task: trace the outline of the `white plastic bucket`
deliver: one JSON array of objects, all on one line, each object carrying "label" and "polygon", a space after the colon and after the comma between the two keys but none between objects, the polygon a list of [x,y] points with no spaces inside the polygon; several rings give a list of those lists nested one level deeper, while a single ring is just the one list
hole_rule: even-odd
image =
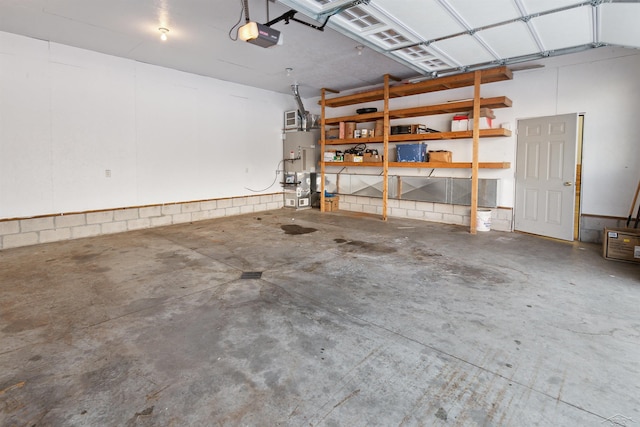
[{"label": "white plastic bucket", "polygon": [[491,210],[485,209],[478,209],[476,219],[476,231],[491,231]]}]

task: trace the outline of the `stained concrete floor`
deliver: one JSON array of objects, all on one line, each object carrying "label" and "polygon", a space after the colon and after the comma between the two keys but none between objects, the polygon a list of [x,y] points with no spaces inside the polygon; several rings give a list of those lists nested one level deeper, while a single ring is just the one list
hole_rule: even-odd
[{"label": "stained concrete floor", "polygon": [[489,232],[471,236],[464,227],[394,219],[388,221],[346,213],[282,210],[128,233],[0,251],[0,425],[5,426],[371,426],[573,426],[640,425],[640,266],[603,260],[598,245],[565,243],[514,233]]}]

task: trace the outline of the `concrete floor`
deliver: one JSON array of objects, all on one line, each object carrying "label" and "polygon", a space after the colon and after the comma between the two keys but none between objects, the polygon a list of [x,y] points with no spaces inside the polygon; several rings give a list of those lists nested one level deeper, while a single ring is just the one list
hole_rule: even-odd
[{"label": "concrete floor", "polygon": [[[0,251],[0,426],[203,426],[208,425],[379,426],[571,426],[640,425],[640,266],[604,260],[597,245],[564,243],[515,233],[487,232],[472,237],[464,227],[394,219],[388,221],[346,213],[281,210],[128,233]],[[262,278],[241,279],[241,273],[262,272]]]}]

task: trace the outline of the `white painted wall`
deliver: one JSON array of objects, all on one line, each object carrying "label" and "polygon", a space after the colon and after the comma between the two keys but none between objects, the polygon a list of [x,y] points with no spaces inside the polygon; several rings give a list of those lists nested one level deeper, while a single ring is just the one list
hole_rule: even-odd
[{"label": "white painted wall", "polygon": [[[640,80],[636,77],[640,66],[640,54],[634,50],[626,50],[619,57],[603,60],[580,62],[580,56],[574,56],[569,65],[548,65],[543,68],[514,73],[514,80],[482,85],[481,97],[508,96],[513,102],[513,108],[495,109],[496,124],[509,123],[515,135],[509,138],[480,139],[480,162],[507,161],[512,162],[512,170],[480,170],[480,178],[500,178],[498,205],[504,207],[514,207],[516,135],[517,121],[521,119],[578,112],[585,114],[583,161],[582,214],[626,217],[640,176]],[[473,88],[459,89],[391,100],[391,109],[437,103],[473,97]],[[445,149],[453,151],[453,161],[471,161],[471,140],[457,140],[453,141],[428,141],[428,149]],[[392,122],[423,123],[434,129],[448,130],[451,115],[440,115]],[[470,170],[436,169],[431,176],[443,176],[470,177]],[[354,114],[359,105],[326,110],[328,117]],[[414,171],[410,169],[394,170],[389,173],[427,175],[431,170]],[[359,173],[366,171],[360,168],[353,168],[348,172]],[[318,98],[306,102],[310,105],[316,105]],[[372,103],[371,105],[382,109],[382,103]]]},{"label": "white painted wall", "polygon": [[[293,97],[6,33],[0,33],[0,219],[56,213],[247,195],[254,194],[245,188],[262,189],[271,184],[281,155],[281,131],[283,111],[297,108]],[[636,76],[640,63],[640,55],[631,49],[628,55],[605,60],[579,62],[516,73],[513,81],[483,85],[482,97],[505,95],[513,99],[513,108],[496,110],[497,123],[508,122],[514,130],[518,119],[576,112],[585,113],[582,213],[626,217],[640,173],[640,119],[640,80]],[[516,136],[481,140],[480,161],[510,161],[515,166]],[[455,90],[392,100],[392,108],[473,97],[472,88]],[[514,168],[506,170],[480,170],[480,178],[500,178],[499,206],[514,207]],[[465,141],[429,141],[429,149],[451,149],[455,161],[471,161],[471,142]],[[437,129],[448,129],[450,116],[432,116],[419,121]],[[470,176],[469,170],[434,170],[433,176]],[[351,114],[352,106],[328,112],[331,116]],[[319,112],[315,99],[305,101],[305,107]],[[277,184],[264,192],[279,191]],[[105,178],[105,169],[111,170],[111,178]],[[413,172],[426,175],[431,171]]]},{"label": "white painted wall", "polygon": [[[608,59],[545,68],[516,73],[512,81],[487,85],[482,95],[489,96],[502,92],[513,100],[513,108],[496,111],[498,122],[510,121],[514,130],[518,119],[578,112],[585,114],[582,165],[582,214],[626,217],[640,176],[640,145],[637,140],[640,133],[640,122],[636,116],[640,106],[640,81],[637,77],[637,71],[640,67],[640,56],[637,51],[629,50],[629,55]],[[513,189],[510,189],[509,200],[503,195],[502,202],[513,206]],[[515,150],[516,140],[515,135],[512,142]],[[515,164],[515,157],[509,161]]]},{"label": "white painted wall", "polygon": [[[277,166],[282,157],[282,129],[283,112],[296,107],[293,97],[48,42],[0,32],[0,219],[48,214],[249,195],[256,194],[246,188],[263,189],[273,182]],[[281,191],[277,184],[261,193]],[[105,170],[111,170],[111,178],[105,178]]]}]

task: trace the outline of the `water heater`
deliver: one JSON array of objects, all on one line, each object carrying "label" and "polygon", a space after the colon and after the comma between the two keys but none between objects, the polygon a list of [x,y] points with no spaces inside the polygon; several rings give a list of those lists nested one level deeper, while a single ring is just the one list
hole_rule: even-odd
[{"label": "water heater", "polygon": [[283,163],[284,175],[282,183],[284,190],[284,198],[285,206],[297,209],[309,208],[318,197],[316,184],[317,176],[316,171],[318,167],[320,158],[319,147],[319,129],[309,131],[297,131],[285,132],[283,136]]}]

